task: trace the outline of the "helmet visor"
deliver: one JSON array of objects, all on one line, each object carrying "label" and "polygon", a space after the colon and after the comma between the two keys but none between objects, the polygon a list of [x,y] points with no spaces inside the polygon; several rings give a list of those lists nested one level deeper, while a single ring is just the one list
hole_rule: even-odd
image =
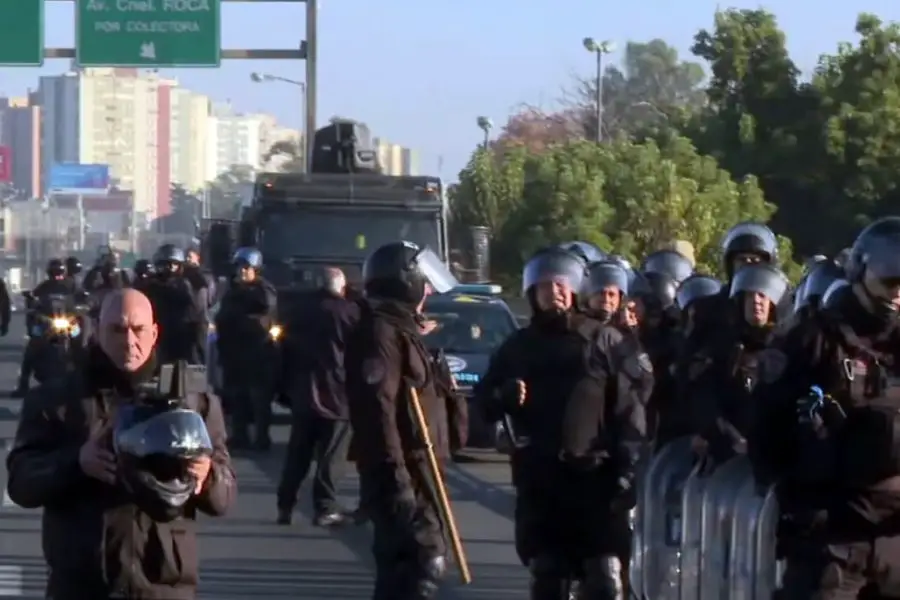
[{"label": "helmet visor", "polygon": [[203,417],[195,411],[180,409],[163,411],[144,418],[148,411],[155,410],[151,407],[139,406],[123,406],[119,410],[114,438],[114,446],[117,453],[127,454],[139,458],[149,457],[154,455],[181,458],[188,458],[212,453],[212,443]]},{"label": "helmet visor", "polygon": [[426,278],[435,292],[440,294],[445,293],[460,285],[458,281],[439,257],[434,252],[427,248],[418,252],[413,260],[414,267]]}]

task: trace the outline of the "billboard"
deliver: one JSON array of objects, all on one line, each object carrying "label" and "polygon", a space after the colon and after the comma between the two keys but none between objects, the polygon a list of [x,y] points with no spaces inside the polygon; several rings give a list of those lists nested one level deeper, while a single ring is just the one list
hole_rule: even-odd
[{"label": "billboard", "polygon": [[89,194],[93,195],[106,194],[110,181],[108,165],[102,164],[57,163],[51,167],[48,189],[51,192],[85,195]]},{"label": "billboard", "polygon": [[12,157],[11,148],[8,146],[0,146],[0,183],[6,183],[12,180]]}]

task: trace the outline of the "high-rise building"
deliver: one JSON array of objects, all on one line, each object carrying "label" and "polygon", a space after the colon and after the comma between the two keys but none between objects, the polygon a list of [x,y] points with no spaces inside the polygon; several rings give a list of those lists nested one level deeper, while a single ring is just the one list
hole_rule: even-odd
[{"label": "high-rise building", "polygon": [[53,165],[62,162],[109,165],[112,182],[121,189],[133,191],[134,211],[152,217],[168,211],[171,158],[171,90],[177,86],[177,82],[161,78],[155,73],[140,72],[136,69],[100,68],[77,70],[58,76],[41,77],[37,95],[42,109],[42,189],[46,193],[50,184],[49,175]]},{"label": "high-rise building", "polygon": [[271,117],[267,115],[236,113],[229,104],[213,105],[209,128],[214,131],[208,138],[209,142],[207,159],[208,179],[211,180],[235,166],[249,167],[254,170],[260,169],[263,165],[265,155],[268,150],[264,143],[267,126],[271,121]]},{"label": "high-rise building", "polygon": [[41,114],[40,107],[32,104],[29,97],[23,98],[0,98],[0,145],[10,147],[10,182],[16,196],[22,198],[33,198],[40,195],[41,185]]},{"label": "high-rise building", "polygon": [[171,181],[193,192],[203,189],[209,179],[206,165],[210,130],[210,98],[183,88],[171,88]]}]

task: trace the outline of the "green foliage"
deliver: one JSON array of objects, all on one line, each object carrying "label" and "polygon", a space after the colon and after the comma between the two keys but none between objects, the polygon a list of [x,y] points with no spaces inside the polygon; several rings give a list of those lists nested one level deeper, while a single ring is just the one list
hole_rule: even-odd
[{"label": "green foliage", "polygon": [[763,9],[732,9],[716,12],[713,28],[697,32],[691,52],[706,64],[709,77],[704,86],[701,65],[682,60],[663,40],[627,44],[621,66],[608,65],[603,76],[604,129],[606,144],[591,144],[596,128],[596,90],[593,74],[580,82],[563,110],[548,114],[532,110],[512,116],[489,153],[479,149],[461,174],[453,196],[455,225],[487,224],[495,231],[495,270],[513,275],[525,255],[541,245],[572,239],[592,241],[633,259],[674,238],[692,241],[700,267],[717,272],[717,245],[724,230],[742,220],[767,221],[780,236],[787,274],[797,278],[800,268],[792,261],[821,252],[834,254],[850,244],[862,226],[883,215],[900,213],[900,27],[868,14],[859,15],[856,25],[857,42],[839,44],[833,54],[822,56],[816,69],[805,80],[786,49],[786,37],[773,14]]},{"label": "green foliage", "polygon": [[709,272],[719,272],[718,242],[732,224],[745,220],[766,221],[775,209],[766,203],[754,177],[737,183],[709,157],[699,155],[687,138],[675,138],[661,148],[654,141],[636,142],[624,139],[601,145],[581,140],[554,145],[537,152],[520,147],[496,156],[484,151],[477,152],[462,173],[452,199],[454,222],[466,224],[483,223],[491,227],[495,234],[493,249],[496,270],[510,278],[520,269],[524,259],[541,246],[575,239],[588,241],[634,261],[674,239],[687,239],[695,245],[698,267]]}]

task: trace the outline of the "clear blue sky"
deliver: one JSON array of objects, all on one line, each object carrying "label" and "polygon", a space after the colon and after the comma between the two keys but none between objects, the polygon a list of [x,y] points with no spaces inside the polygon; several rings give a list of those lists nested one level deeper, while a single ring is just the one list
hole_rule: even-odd
[{"label": "clear blue sky", "polygon": [[[434,173],[443,158],[442,177],[453,180],[482,135],[475,125],[476,115],[488,115],[499,125],[523,102],[551,107],[575,74],[590,74],[594,59],[582,48],[581,39],[587,36],[619,42],[663,38],[685,55],[698,28],[711,26],[715,7],[759,7],[753,2],[718,3],[713,0],[612,2],[605,0],[380,0],[319,0],[319,119],[323,122],[335,114],[367,121],[375,134],[420,151],[422,169]],[[839,41],[854,40],[853,27],[858,12],[873,12],[885,20],[900,20],[900,2],[887,0],[832,1],[776,0],[762,5],[777,14],[795,61],[806,71],[813,67],[819,54],[833,51]],[[220,100],[230,99],[241,111],[268,111],[290,126],[299,127],[301,107],[296,88],[285,85],[252,85],[248,76],[255,69],[302,80],[305,66],[299,61],[227,61],[221,70],[185,69],[167,72],[189,87]],[[223,38],[225,47],[294,47],[304,36],[304,9],[302,4],[230,3],[224,6]],[[51,1],[47,11],[47,45],[72,46],[74,38],[74,4]],[[0,68],[0,94],[18,94],[35,85],[39,74],[56,74],[66,69],[66,61],[48,61],[42,69]]]}]

